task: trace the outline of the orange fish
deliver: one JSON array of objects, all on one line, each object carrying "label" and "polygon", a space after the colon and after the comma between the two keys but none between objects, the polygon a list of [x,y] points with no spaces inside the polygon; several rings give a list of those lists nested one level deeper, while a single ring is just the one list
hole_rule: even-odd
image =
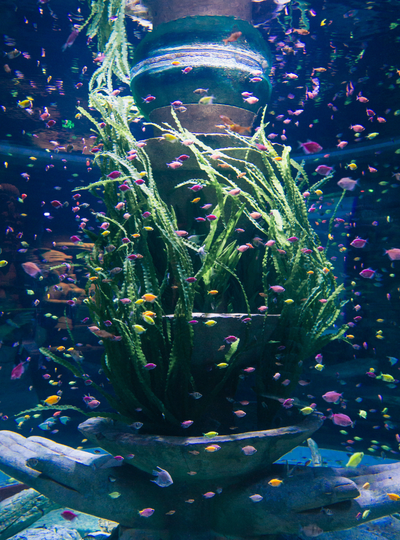
[{"label": "orange fish", "polygon": [[227,38],[222,40],[224,42],[226,46],[228,43],[237,41],[241,36],[242,34],[243,33],[239,31],[238,32],[234,32]]}]

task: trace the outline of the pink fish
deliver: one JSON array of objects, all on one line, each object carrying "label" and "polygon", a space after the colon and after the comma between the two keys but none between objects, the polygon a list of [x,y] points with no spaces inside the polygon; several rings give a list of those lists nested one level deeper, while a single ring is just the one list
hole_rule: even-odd
[{"label": "pink fish", "polygon": [[337,145],[338,148],[340,149],[344,149],[348,144],[348,142],[346,141],[340,141]]},{"label": "pink fish", "polygon": [[146,102],[147,104],[155,100],[156,98],[155,96],[149,95],[145,98],[142,98],[145,104]]},{"label": "pink fish", "polygon": [[87,406],[92,410],[96,408],[100,405],[100,401],[94,399],[88,402],[87,401]]},{"label": "pink fish", "polygon": [[183,230],[179,230],[175,231],[176,234],[181,237],[184,237],[188,235],[188,232]]},{"label": "pink fish", "polygon": [[249,248],[249,246],[245,245],[240,245],[242,246],[238,246],[237,249],[240,253],[242,253],[248,250]]},{"label": "pink fish", "polygon": [[395,260],[400,260],[400,249],[398,248],[393,248],[388,250],[387,251],[386,249],[384,254],[389,256],[389,257],[392,261]]},{"label": "pink fish", "polygon": [[249,214],[251,218],[256,220],[261,218],[262,217],[260,213],[258,212],[252,212]]},{"label": "pink fish", "polygon": [[322,175],[322,176],[326,176],[330,174],[333,170],[333,167],[332,167],[325,165],[319,165],[315,170],[316,173]]},{"label": "pink fish", "polygon": [[79,516],[73,512],[69,510],[65,510],[60,514],[65,520],[70,521],[72,521]]},{"label": "pink fish", "polygon": [[285,292],[285,288],[281,287],[283,286],[276,285],[274,286],[270,286],[270,290],[271,289],[276,293],[281,293]]},{"label": "pink fish", "polygon": [[116,179],[120,177],[122,173],[119,171],[113,171],[111,172],[106,176],[110,179]]},{"label": "pink fish", "polygon": [[358,133],[360,133],[365,130],[365,127],[361,125],[355,124],[357,125],[351,125],[350,128],[351,129],[355,132]]},{"label": "pink fish", "polygon": [[333,414],[330,418],[333,422],[335,424],[339,426],[347,427],[353,425],[353,421],[350,418],[350,417],[344,414],[340,413],[336,414]]},{"label": "pink fish", "polygon": [[38,277],[38,276],[42,274],[40,269],[35,263],[31,262],[26,262],[21,264],[22,267],[25,272],[26,273],[30,276],[34,278]]},{"label": "pink fish", "polygon": [[167,166],[170,168],[174,170],[177,169],[182,166],[182,162],[177,160],[174,161],[170,163],[167,163]]},{"label": "pink fish", "polygon": [[144,367],[147,371],[152,370],[156,368],[157,367],[156,364],[152,363],[147,363]]},{"label": "pink fish", "polygon": [[254,96],[251,96],[247,98],[244,98],[244,101],[251,105],[256,104],[259,100],[258,98]]},{"label": "pink fish", "polygon": [[342,189],[350,191],[353,191],[358,184],[358,180],[354,180],[348,177],[344,177],[339,181],[337,183]]},{"label": "pink fish", "polygon": [[233,414],[239,418],[241,418],[247,415],[246,414],[243,410],[236,410],[238,411],[233,411]]},{"label": "pink fish", "polygon": [[209,499],[215,496],[215,492],[210,491],[203,494],[203,496],[204,498]]},{"label": "pink fish", "polygon": [[292,398],[287,398],[282,402],[282,406],[286,409],[288,409],[292,407],[294,403],[294,399]]},{"label": "pink fish", "polygon": [[232,335],[228,336],[223,340],[227,343],[230,344],[231,344],[237,341],[239,339],[235,336]]},{"label": "pink fish", "polygon": [[246,447],[242,447],[242,449],[243,453],[247,456],[250,456],[256,453],[258,451],[252,446],[244,446]]},{"label": "pink fish", "polygon": [[193,283],[197,281],[198,280],[194,277],[189,277],[184,280],[189,283]]},{"label": "pink fish", "polygon": [[292,236],[287,239],[287,240],[292,243],[296,242],[297,240],[298,242],[298,238],[294,236]]},{"label": "pink fish", "polygon": [[322,150],[323,148],[316,142],[312,141],[308,141],[304,143],[299,143],[300,146],[306,154],[313,154],[318,152]]},{"label": "pink fish", "polygon": [[[367,240],[362,239],[358,237],[355,238],[350,244],[352,247],[357,248],[364,248],[367,242]],[[399,251],[400,253],[400,250]]]},{"label": "pink fish", "polygon": [[267,151],[268,149],[268,147],[262,144],[260,144],[256,143],[256,147],[261,151]]},{"label": "pink fish", "polygon": [[189,188],[190,189],[194,192],[197,192],[201,190],[202,188],[203,190],[203,186],[199,184],[197,184]]},{"label": "pink fish", "polygon": [[368,279],[372,279],[374,276],[376,271],[375,271],[370,268],[368,268],[363,270],[358,274],[362,277]]},{"label": "pink fish", "polygon": [[12,369],[11,376],[11,380],[13,380],[20,379],[26,369],[27,362],[20,362],[19,364]]},{"label": "pink fish", "polygon": [[189,428],[194,422],[191,420],[186,420],[181,423],[181,427],[184,428]]},{"label": "pink fish", "polygon": [[330,391],[326,393],[321,397],[327,402],[330,403],[337,403],[342,395],[334,391]]},{"label": "pink fish", "polygon": [[268,240],[265,244],[266,247],[271,247],[277,242],[274,240]]},{"label": "pink fish", "polygon": [[63,53],[66,49],[72,46],[76,39],[79,34],[79,28],[75,28],[74,26],[74,29],[69,36],[67,40],[62,47],[62,48]]}]

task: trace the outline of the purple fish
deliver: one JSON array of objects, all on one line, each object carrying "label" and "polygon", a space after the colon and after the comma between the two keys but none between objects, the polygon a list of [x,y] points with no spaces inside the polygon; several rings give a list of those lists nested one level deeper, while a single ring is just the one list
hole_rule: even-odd
[{"label": "purple fish", "polygon": [[350,417],[344,414],[340,413],[336,414],[333,414],[330,419],[332,420],[334,424],[345,427],[352,426],[353,422],[350,418]]},{"label": "purple fish", "polygon": [[318,152],[322,150],[324,148],[317,143],[313,141],[308,141],[304,143],[300,143],[300,146],[306,154],[313,154]]},{"label": "purple fish", "polygon": [[326,393],[321,397],[327,402],[330,403],[337,403],[342,395],[334,391],[330,391]]},{"label": "purple fish", "polygon": [[12,369],[11,376],[11,380],[13,380],[20,379],[26,369],[27,362],[20,362],[19,364]]},{"label": "purple fish", "polygon": [[27,262],[21,264],[22,267],[25,272],[26,273],[30,276],[34,278],[38,277],[38,276],[42,274],[40,269],[35,263],[31,262]]},{"label": "purple fish", "polygon": [[230,344],[231,344],[237,341],[239,339],[235,336],[232,335],[228,336],[223,340],[227,343]]},{"label": "purple fish", "polygon": [[363,270],[358,274],[362,277],[368,279],[372,279],[374,276],[376,271],[375,271],[370,268],[368,268]]},{"label": "purple fish", "polygon": [[356,185],[358,185],[358,180],[354,180],[348,177],[344,177],[339,181],[337,183],[338,186],[345,190],[352,191],[355,189]]},{"label": "purple fish", "polygon": [[333,167],[332,167],[325,165],[319,165],[315,170],[316,173],[322,175],[322,176],[326,176],[330,174],[333,170]]},{"label": "purple fish", "polygon": [[106,176],[110,179],[116,179],[120,177],[122,173],[119,171],[113,171]]},{"label": "purple fish", "polygon": [[357,248],[364,248],[367,242],[367,240],[362,239],[358,237],[356,237],[350,244],[352,247]]},{"label": "purple fish", "polygon": [[279,285],[274,285],[276,286],[270,286],[270,289],[274,290],[272,291],[276,293],[281,293],[285,292],[285,288],[283,288],[283,287]]}]

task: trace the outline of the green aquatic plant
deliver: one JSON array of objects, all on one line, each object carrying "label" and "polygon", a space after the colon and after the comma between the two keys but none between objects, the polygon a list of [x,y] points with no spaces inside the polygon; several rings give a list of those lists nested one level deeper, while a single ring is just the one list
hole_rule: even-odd
[{"label": "green aquatic plant", "polygon": [[[264,120],[253,139],[232,135],[232,146],[216,150],[207,146],[197,137],[181,127],[176,117],[177,129],[167,124],[162,127],[163,132],[186,143],[204,176],[201,180],[190,179],[178,185],[177,190],[195,186],[207,190],[216,201],[205,238],[200,246],[186,237],[184,231],[179,231],[174,209],[166,204],[160,194],[144,144],[135,140],[129,126],[137,119],[138,112],[132,98],[116,96],[105,88],[91,92],[91,106],[101,114],[102,123],[82,107],[79,111],[94,123],[98,138],[95,143],[95,161],[101,172],[100,180],[76,191],[87,190],[104,200],[107,214],[95,213],[101,233],[85,232],[95,244],[86,262],[89,275],[86,300],[93,322],[89,328],[104,344],[102,368],[113,389],[112,395],[97,387],[121,417],[133,422],[145,418],[149,431],[173,433],[186,420],[200,420],[221,395],[228,384],[235,386],[242,373],[240,363],[241,353],[255,345],[238,339],[226,349],[224,369],[214,371],[212,377],[192,366],[194,328],[191,323],[195,306],[201,311],[218,311],[218,299],[224,306],[223,297],[229,295],[230,312],[244,305],[251,325],[251,311],[257,309],[258,299],[263,299],[264,307],[258,307],[281,315],[272,341],[265,344],[263,353],[251,363],[256,367],[258,395],[280,394],[283,387],[273,388],[274,357],[278,346],[285,348],[282,372],[290,374],[291,382],[283,391],[287,394],[299,378],[302,360],[334,339],[341,337],[346,327],[331,330],[341,310],[339,296],[342,288],[337,286],[329,263],[309,222],[304,199],[299,187],[309,182],[302,167],[290,159],[289,148],[284,146],[281,156],[266,137]],[[242,223],[264,237],[259,246],[258,276],[252,276],[259,293],[248,298],[245,276],[247,250],[240,250],[234,231]],[[275,294],[269,286],[278,284],[286,290],[274,304]],[[71,364],[71,360],[52,354],[51,358],[65,365]],[[86,379],[81,367],[72,366],[75,377]],[[217,292],[214,306],[210,306],[209,290]],[[311,193],[321,187],[322,181],[310,188]],[[203,400],[193,399],[201,388]],[[222,173],[215,165],[216,160],[224,165]],[[291,169],[296,171],[296,179],[291,176]]]}]

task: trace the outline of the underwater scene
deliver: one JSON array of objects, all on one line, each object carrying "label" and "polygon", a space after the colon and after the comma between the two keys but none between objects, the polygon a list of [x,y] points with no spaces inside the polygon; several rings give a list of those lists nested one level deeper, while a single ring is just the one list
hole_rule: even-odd
[{"label": "underwater scene", "polygon": [[400,2],[396,0],[229,0],[1,0],[0,152],[0,540],[197,540],[400,539],[400,271]]}]

